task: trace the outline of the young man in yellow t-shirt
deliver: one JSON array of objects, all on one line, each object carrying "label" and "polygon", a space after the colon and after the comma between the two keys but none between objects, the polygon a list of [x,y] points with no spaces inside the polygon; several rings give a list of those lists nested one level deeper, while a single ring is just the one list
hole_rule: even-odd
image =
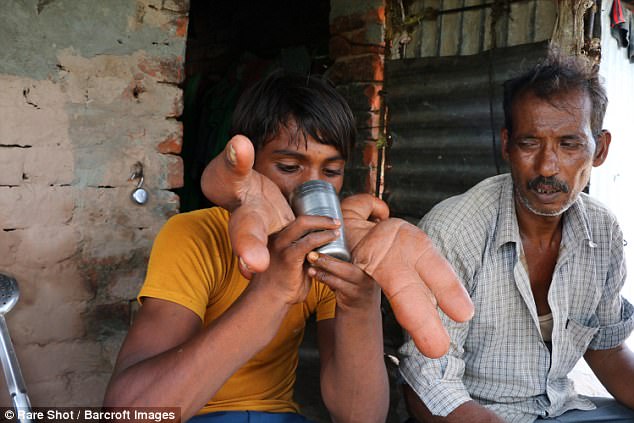
[{"label": "young man in yellow t-shirt", "polygon": [[[375,281],[357,266],[314,252],[316,248],[337,238],[341,222],[322,216],[299,216],[269,238],[270,261],[267,270],[244,278],[245,268],[232,249],[228,233],[229,213],[220,207],[179,214],[170,219],[158,235],[152,250],[146,279],[139,296],[142,306],[121,349],[104,402],[105,406],[180,407],[183,422],[197,414],[193,422],[305,422],[292,398],[299,348],[307,316],[316,312],[321,366],[321,387],[323,399],[334,421],[384,422],[388,406],[388,383],[384,364],[380,308],[380,290]],[[344,166],[355,136],[354,120],[348,105],[332,86],[320,78],[275,73],[256,85],[240,99],[234,115],[234,132],[249,137],[255,148],[254,169],[274,183],[285,196],[304,181],[319,179],[330,182],[339,193],[343,182]]]}]

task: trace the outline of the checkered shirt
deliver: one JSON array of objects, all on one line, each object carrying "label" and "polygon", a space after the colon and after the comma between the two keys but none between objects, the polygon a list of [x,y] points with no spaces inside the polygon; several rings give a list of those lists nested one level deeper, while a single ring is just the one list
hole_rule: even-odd
[{"label": "checkered shirt", "polygon": [[475,305],[475,315],[470,322],[459,324],[441,315],[452,341],[449,353],[439,359],[430,359],[419,353],[409,335],[400,350],[401,358],[400,372],[405,380],[416,392],[433,414],[445,416],[462,404],[472,399],[511,422],[532,422],[540,416],[557,416],[571,409],[593,409],[594,405],[576,394],[568,374],[587,349],[610,349],[622,343],[634,328],[634,307],[619,294],[626,278],[622,233],[613,215],[600,203],[584,194],[564,213],[561,247],[548,295],[554,321],[551,353],[542,339],[515,212],[512,178],[507,174],[487,179],[460,196],[453,197],[437,205],[419,224],[449,261],[468,291]]}]

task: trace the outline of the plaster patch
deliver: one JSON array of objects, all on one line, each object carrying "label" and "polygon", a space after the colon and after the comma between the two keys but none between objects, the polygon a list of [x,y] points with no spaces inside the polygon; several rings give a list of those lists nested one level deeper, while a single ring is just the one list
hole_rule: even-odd
[{"label": "plaster patch", "polygon": [[[0,145],[34,146],[39,145],[69,145],[69,119],[64,108],[66,97],[59,85],[51,81],[37,81],[29,79],[0,75],[0,90],[3,94],[0,98]],[[28,99],[24,96],[24,91],[28,91]],[[31,104],[37,104],[37,108]]]}]

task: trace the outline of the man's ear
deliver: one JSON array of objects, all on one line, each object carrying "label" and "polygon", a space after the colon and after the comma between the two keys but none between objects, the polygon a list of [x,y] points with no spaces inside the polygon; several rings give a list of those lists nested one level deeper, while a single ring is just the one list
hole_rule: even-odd
[{"label": "man's ear", "polygon": [[611,133],[607,130],[602,130],[596,140],[596,147],[593,162],[593,166],[595,167],[599,166],[604,163],[607,157],[611,140]]},{"label": "man's ear", "polygon": [[501,139],[501,151],[503,159],[508,162],[509,160],[508,144],[509,142],[509,133],[507,129],[508,128],[502,128],[500,133]]}]

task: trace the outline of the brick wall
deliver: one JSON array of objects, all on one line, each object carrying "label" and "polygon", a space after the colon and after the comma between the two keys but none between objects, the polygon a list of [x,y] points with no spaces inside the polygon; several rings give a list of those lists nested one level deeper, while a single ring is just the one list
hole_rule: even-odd
[{"label": "brick wall", "polygon": [[382,0],[361,1],[357,0],[331,0],[330,27],[331,36],[330,47],[330,55],[334,62],[327,74],[348,101],[356,117],[359,134],[350,170],[347,174],[346,189],[355,192],[375,192],[378,158],[377,142],[382,138],[381,117],[382,110],[380,92],[383,86],[383,76],[385,45],[384,37],[385,25],[385,6]]},{"label": "brick wall", "polygon": [[[181,88],[188,5],[187,0],[120,0],[115,2],[58,0],[42,1],[8,1],[0,18],[0,39],[8,41],[0,54],[0,262],[0,272],[16,277],[21,291],[20,301],[7,318],[33,405],[99,405],[121,341],[128,326],[134,298],[143,279],[151,242],[166,218],[178,210],[178,197],[169,190],[182,185],[182,164],[179,157],[181,138]],[[136,184],[127,180],[135,162],[142,162],[150,201],[144,206],[134,205],[129,196]],[[4,384],[0,382],[0,405],[10,405]]]}]

